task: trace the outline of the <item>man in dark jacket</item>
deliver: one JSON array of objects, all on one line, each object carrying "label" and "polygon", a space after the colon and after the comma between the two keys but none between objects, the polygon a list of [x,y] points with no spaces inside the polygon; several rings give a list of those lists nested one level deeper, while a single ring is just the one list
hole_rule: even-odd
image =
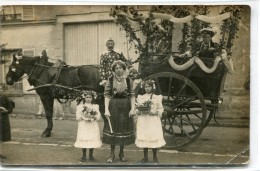
[{"label": "man in dark jacket", "polygon": [[[14,102],[10,101],[3,93],[3,89],[1,85],[0,86],[0,142],[4,142],[12,140],[11,139],[11,134],[10,123],[8,114],[10,114],[15,106]],[[2,159],[6,158],[6,157],[0,154],[0,159]]]}]

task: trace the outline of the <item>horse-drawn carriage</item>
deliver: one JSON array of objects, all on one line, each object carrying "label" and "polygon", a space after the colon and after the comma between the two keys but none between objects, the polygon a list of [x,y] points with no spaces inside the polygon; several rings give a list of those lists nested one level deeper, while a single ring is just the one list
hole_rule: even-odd
[{"label": "horse-drawn carriage", "polygon": [[[144,80],[150,79],[154,80],[157,88],[162,95],[162,100],[164,108],[166,114],[162,118],[163,129],[166,141],[170,144],[172,148],[179,148],[194,142],[200,135],[211,119],[217,111],[218,107],[219,97],[222,90],[221,87],[223,85],[226,71],[224,64],[219,62],[215,71],[211,73],[206,73],[195,63],[189,68],[182,71],[178,71],[171,66],[169,62],[161,62],[157,63],[151,62],[147,62],[141,69],[141,74]],[[58,66],[51,63],[42,63],[42,57],[30,57],[22,56],[20,59],[14,58],[6,77],[7,83],[11,83],[20,79],[24,73],[27,73],[30,83],[36,87],[33,88],[40,96],[46,111],[46,117],[48,121],[48,126],[42,135],[46,136],[50,136],[50,132],[52,127],[52,117],[53,98],[74,100],[81,95],[82,91],[86,89],[96,91],[102,96],[103,89],[97,84],[99,83],[98,66],[85,66],[75,67],[59,64]],[[168,59],[180,64],[187,62],[190,58],[171,57]],[[210,68],[214,64],[214,59],[206,58],[202,61]],[[55,75],[50,80],[50,74],[48,74],[51,69],[58,69]],[[101,106],[104,105],[101,97],[98,102]]]},{"label": "horse-drawn carriage", "polygon": [[[171,148],[181,148],[195,141],[201,134],[203,130],[209,123],[218,110],[218,105],[221,100],[220,96],[222,91],[227,71],[225,61],[220,57],[214,58],[182,57],[176,56],[172,53],[156,54],[149,55],[146,53],[145,57],[150,56],[150,58],[140,58],[140,72],[143,80],[153,79],[162,97],[162,101],[165,111],[162,120],[163,129],[166,141]],[[41,57],[34,58],[26,57],[17,58],[15,56],[6,77],[7,83],[10,84],[20,79],[25,72],[28,76],[30,81],[36,91],[40,96],[44,106],[48,122],[48,126],[42,134],[44,136],[50,136],[53,125],[52,120],[53,98],[64,99],[76,99],[83,89],[93,90],[100,94],[104,91],[103,87],[99,85],[100,79],[98,66],[89,66],[71,67],[60,63],[56,66],[52,63],[42,61]],[[129,15],[121,12],[116,14],[129,22]],[[101,105],[100,110],[105,105],[101,97],[98,102]],[[54,75],[49,72],[51,68],[55,68],[56,71]],[[223,19],[228,14],[224,14],[217,18]],[[136,13],[138,20],[143,23],[141,14],[140,19]],[[137,44],[141,45],[140,39],[136,39]],[[160,15],[158,13],[154,13],[153,18]],[[158,61],[148,60],[150,59],[163,59]],[[223,40],[226,39],[230,42],[230,39],[223,36]],[[139,47],[139,51],[148,49]],[[129,25],[125,25],[126,32]],[[145,22],[151,24],[146,18]],[[188,17],[184,17],[186,22]],[[131,32],[131,36],[135,35]],[[150,35],[146,34],[148,36],[147,41]]]}]

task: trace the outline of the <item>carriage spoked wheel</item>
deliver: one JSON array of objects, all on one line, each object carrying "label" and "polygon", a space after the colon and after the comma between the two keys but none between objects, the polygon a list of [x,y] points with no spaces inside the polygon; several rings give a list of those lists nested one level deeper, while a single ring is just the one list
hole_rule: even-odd
[{"label": "carriage spoked wheel", "polygon": [[[208,125],[212,119],[213,117],[217,112],[218,103],[218,99],[212,99],[208,100],[209,99],[205,100],[207,111],[205,126],[205,127],[208,126]],[[217,121],[216,122],[217,124]]]},{"label": "carriage spoked wheel", "polygon": [[162,95],[162,100],[164,108],[164,114],[162,117],[162,126],[166,142],[166,146],[172,149],[176,149],[181,148],[195,141],[201,134],[205,126],[206,121],[207,117],[207,109],[205,103],[204,98],[201,92],[197,86],[191,81],[188,78],[178,74],[169,72],[164,72],[148,76],[145,80],[154,79],[157,88]]}]

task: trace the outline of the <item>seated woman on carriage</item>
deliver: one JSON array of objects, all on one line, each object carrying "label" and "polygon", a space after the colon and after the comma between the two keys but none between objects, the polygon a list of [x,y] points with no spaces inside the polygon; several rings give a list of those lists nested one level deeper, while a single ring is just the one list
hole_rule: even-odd
[{"label": "seated woman on carriage", "polygon": [[195,55],[199,57],[215,58],[216,56],[220,55],[221,50],[219,44],[216,43],[212,41],[212,37],[216,34],[215,33],[211,28],[205,28],[200,31],[201,35],[202,33],[203,41],[199,43],[198,43],[195,49],[196,50]]},{"label": "seated woman on carriage", "polygon": [[[177,56],[182,57],[191,57],[198,56],[196,57],[214,58],[220,55],[221,53],[221,49],[219,44],[215,42],[213,42],[212,37],[216,34],[214,30],[210,28],[205,28],[200,31],[200,34],[202,35],[198,35],[195,44],[195,48],[190,51],[186,51],[186,52]],[[201,39],[202,37],[202,41]]]}]

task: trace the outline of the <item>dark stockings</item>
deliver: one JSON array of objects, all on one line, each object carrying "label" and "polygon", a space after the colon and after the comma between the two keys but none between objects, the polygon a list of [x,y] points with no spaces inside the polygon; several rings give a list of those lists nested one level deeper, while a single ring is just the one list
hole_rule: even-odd
[{"label": "dark stockings", "polygon": [[110,157],[113,158],[115,154],[115,145],[111,145],[111,148]]},{"label": "dark stockings", "polygon": [[86,148],[82,148],[82,150],[83,156],[81,156],[86,158],[86,153],[87,149]]},{"label": "dark stockings", "polygon": [[144,148],[143,150],[144,154],[144,158],[140,161],[141,164],[149,162],[148,161],[148,148]]},{"label": "dark stockings", "polygon": [[120,146],[120,153],[119,154],[123,155],[124,153],[123,149],[124,151],[124,146]]},{"label": "dark stockings", "polygon": [[90,161],[94,160],[93,153],[94,149],[92,148],[90,148],[89,151],[89,159]]},{"label": "dark stockings", "polygon": [[107,161],[109,163],[113,163],[114,162],[115,154],[115,145],[111,145],[111,149],[110,156]]},{"label": "dark stockings", "polygon": [[[81,162],[85,162],[86,160],[86,155],[87,149],[86,148],[82,148],[82,152],[83,154],[81,160]],[[89,160],[92,161],[94,160],[93,153],[94,149],[92,148],[90,148],[89,151]]]},{"label": "dark stockings", "polygon": [[147,158],[148,160],[148,148],[144,148],[143,150],[144,154],[144,158]]},{"label": "dark stockings", "polygon": [[[111,150],[109,159],[106,161],[109,163],[113,163],[115,156],[115,145],[111,145]],[[128,161],[127,160],[124,155],[124,146],[123,145],[121,146],[120,147],[119,157],[120,161],[124,162]]]},{"label": "dark stockings", "polygon": [[157,148],[154,148],[152,149],[153,153],[153,161],[154,163],[158,163],[157,152]]},{"label": "dark stockings", "polygon": [[124,147],[122,144],[120,147],[119,157],[120,161],[125,162],[127,161],[126,156],[125,158],[124,153],[123,149],[124,151]]},{"label": "dark stockings", "polygon": [[[144,154],[144,158],[140,161],[141,164],[149,162],[148,161],[148,148],[144,148],[143,150]],[[153,154],[153,163],[158,163],[157,152],[157,148],[153,148],[152,150]]]},{"label": "dark stockings", "polygon": [[80,161],[82,162],[86,162],[86,153],[87,149],[86,148],[82,148],[82,153],[83,153],[82,157]]}]

